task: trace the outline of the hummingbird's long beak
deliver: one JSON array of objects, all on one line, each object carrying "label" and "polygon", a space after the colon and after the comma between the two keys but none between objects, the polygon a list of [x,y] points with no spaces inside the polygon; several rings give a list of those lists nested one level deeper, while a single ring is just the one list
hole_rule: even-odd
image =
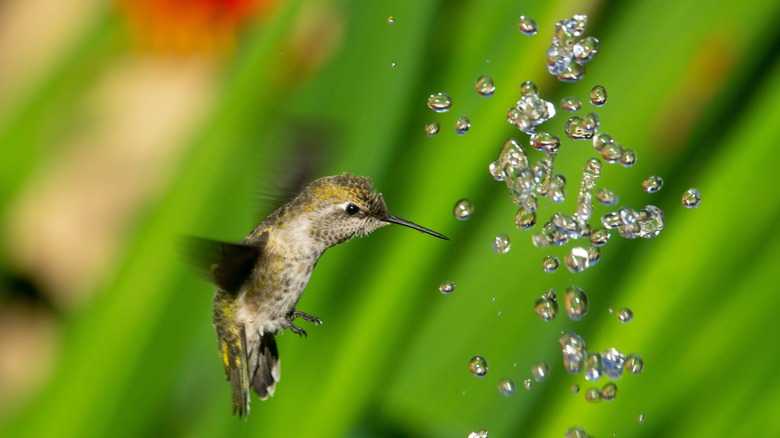
[{"label": "hummingbird's long beak", "polygon": [[446,240],[449,240],[449,238],[441,234],[406,220],[392,215],[387,215],[389,216],[381,220],[390,223],[397,224],[408,227],[433,236]]}]

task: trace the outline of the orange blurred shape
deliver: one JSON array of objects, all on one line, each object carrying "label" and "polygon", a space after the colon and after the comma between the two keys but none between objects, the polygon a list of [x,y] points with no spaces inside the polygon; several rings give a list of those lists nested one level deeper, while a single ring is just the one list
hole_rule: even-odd
[{"label": "orange blurred shape", "polygon": [[193,52],[222,53],[231,51],[235,46],[239,32],[256,19],[263,19],[279,0],[118,0],[119,9],[128,21],[133,41],[139,49],[168,52],[193,53]]}]

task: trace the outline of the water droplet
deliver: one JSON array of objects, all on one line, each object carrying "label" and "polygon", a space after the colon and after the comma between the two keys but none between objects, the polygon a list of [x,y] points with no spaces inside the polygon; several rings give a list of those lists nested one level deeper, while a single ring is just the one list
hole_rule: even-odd
[{"label": "water droplet", "polygon": [[564,263],[569,271],[574,273],[582,271],[586,269],[590,266],[589,259],[589,255],[586,249],[581,247],[573,247],[564,257]]},{"label": "water droplet", "polygon": [[511,246],[509,237],[505,234],[500,234],[494,238],[492,246],[494,251],[499,254],[504,254],[509,251]]},{"label": "water droplet", "polygon": [[565,438],[589,438],[589,436],[585,430],[583,428],[579,427],[574,427],[576,428],[570,428],[565,431]]},{"label": "water droplet", "polygon": [[588,389],[585,393],[585,397],[586,401],[593,403],[596,403],[601,401],[601,396],[602,398],[601,392],[598,388],[594,387]]},{"label": "water droplet", "polygon": [[601,252],[600,254],[600,248],[593,246],[587,248],[588,258],[588,263],[589,267],[595,266],[598,262],[600,259]]},{"label": "water droplet", "polygon": [[663,184],[663,178],[656,176],[649,176],[642,182],[642,186],[645,192],[650,193],[654,193],[658,191],[662,188]]},{"label": "water droplet", "polygon": [[574,96],[570,96],[562,99],[561,103],[561,107],[566,111],[572,112],[576,111],[580,109],[582,104],[580,99]]},{"label": "water droplet", "polygon": [[691,188],[684,193],[682,197],[682,203],[684,207],[689,208],[695,208],[699,206],[701,199],[701,195],[698,189]]},{"label": "water droplet", "polygon": [[605,228],[597,228],[591,233],[590,238],[591,243],[595,246],[599,247],[605,245],[608,241],[610,237],[609,231]]},{"label": "water droplet", "polygon": [[387,19],[387,23],[390,24],[394,24],[395,22],[394,17],[390,16]]},{"label": "water droplet", "polygon": [[424,130],[426,135],[430,137],[436,136],[439,132],[440,128],[440,126],[438,122],[432,121],[433,122],[428,122],[425,126]]},{"label": "water droplet", "polygon": [[612,206],[616,205],[619,201],[618,196],[612,191],[606,188],[602,188],[597,192],[596,197],[599,203],[606,206]]},{"label": "water droplet", "polygon": [[628,370],[632,374],[637,375],[642,373],[644,367],[644,363],[642,357],[636,354],[630,354],[626,356],[624,368]]},{"label": "water droplet", "polygon": [[532,389],[533,383],[531,379],[525,379],[523,382],[523,386],[526,391],[530,391]]},{"label": "water droplet", "polygon": [[518,210],[515,217],[517,229],[528,229],[533,228],[536,223],[536,213],[521,206]]},{"label": "water droplet", "polygon": [[532,18],[521,15],[518,21],[518,27],[520,31],[524,34],[528,36],[535,36],[538,31],[538,27],[536,23]]},{"label": "water droplet", "polygon": [[564,305],[569,318],[575,321],[581,320],[588,312],[588,301],[585,292],[580,288],[576,286],[569,286],[564,295]]},{"label": "water droplet", "polygon": [[[525,94],[517,101],[516,105],[508,110],[507,114],[507,118],[509,122],[525,133],[532,134],[537,126],[555,116],[555,108],[553,104],[540,98],[536,93],[531,94]],[[525,82],[520,90],[527,93],[536,88],[535,84],[532,86]]]},{"label": "water droplet", "polygon": [[393,61],[390,64],[391,68],[395,68],[397,66],[397,62]]},{"label": "water droplet", "polygon": [[602,353],[602,364],[604,373],[611,379],[620,379],[622,375],[625,361],[623,354],[613,347],[606,350]]},{"label": "water droplet", "polygon": [[617,394],[617,385],[613,382],[609,382],[603,387],[601,391],[601,395],[602,399],[606,401],[610,401],[614,400]]},{"label": "water droplet", "polygon": [[593,59],[599,50],[599,40],[594,37],[587,37],[573,44],[572,51],[577,63],[586,63]]},{"label": "water droplet", "polygon": [[469,369],[472,374],[477,377],[484,377],[488,370],[488,365],[486,361],[483,357],[479,356],[474,356],[469,363]]},{"label": "water droplet", "polygon": [[481,430],[475,431],[470,433],[468,437],[469,438],[488,438],[488,431],[483,429]]},{"label": "water droplet", "polygon": [[602,106],[606,103],[607,99],[607,92],[605,88],[600,85],[596,85],[591,89],[589,97],[590,101],[593,105],[598,107]]},{"label": "water droplet", "polygon": [[532,81],[525,81],[521,84],[520,88],[520,92],[522,96],[538,95],[538,88],[536,84]]},{"label": "water droplet", "polygon": [[624,323],[626,323],[632,321],[633,317],[633,313],[629,308],[623,307],[617,311],[617,316],[620,321]]},{"label": "water droplet", "polygon": [[620,158],[620,164],[627,168],[632,167],[636,163],[637,157],[636,153],[633,149],[625,148]]},{"label": "water droplet", "polygon": [[461,220],[468,220],[473,213],[474,207],[470,200],[463,198],[455,204],[454,208],[453,213],[456,219]]},{"label": "water droplet", "polygon": [[455,130],[456,134],[461,135],[467,133],[470,127],[470,119],[466,116],[460,116],[456,121],[455,126]]},{"label": "water droplet", "polygon": [[449,111],[452,105],[452,100],[450,96],[444,93],[437,93],[429,96],[427,103],[429,108],[438,113],[441,113]]},{"label": "water droplet", "polygon": [[594,113],[588,113],[585,117],[581,118],[576,116],[571,117],[565,124],[565,131],[568,137],[575,140],[588,139],[592,139],[598,130],[599,122],[598,116]]},{"label": "water droplet", "polygon": [[515,392],[515,387],[514,382],[510,379],[502,379],[498,384],[498,388],[501,393],[505,396],[512,396]]},{"label": "water droplet", "polygon": [[580,388],[578,384],[572,384],[572,385],[570,389],[571,392],[576,394],[577,393],[580,391]]},{"label": "water droplet", "polygon": [[575,333],[567,330],[563,332],[559,339],[559,343],[562,352],[564,369],[570,374],[576,374],[581,373],[587,351],[585,341]]},{"label": "water droplet", "polygon": [[637,421],[641,424],[645,422],[646,418],[644,413],[639,413],[637,416]]},{"label": "water droplet", "polygon": [[549,321],[555,318],[558,310],[558,306],[554,289],[549,289],[546,293],[535,301],[534,308],[535,313],[544,321]]},{"label": "water droplet", "polygon": [[664,227],[664,215],[661,209],[652,205],[647,205],[636,214],[636,220],[639,227],[639,236],[646,238],[653,238],[659,235]]},{"label": "water droplet", "polygon": [[443,294],[448,294],[452,293],[455,289],[456,286],[454,282],[450,281],[444,281],[439,287],[439,291]]},{"label": "water droplet", "polygon": [[530,140],[531,146],[535,149],[552,154],[556,154],[560,146],[560,139],[556,136],[552,134],[544,132],[537,132],[532,134]]},{"label": "water droplet", "polygon": [[485,97],[490,97],[494,94],[495,86],[493,80],[490,76],[485,75],[478,77],[475,87],[477,92],[481,95]]},{"label": "water droplet", "polygon": [[545,380],[549,374],[549,365],[545,362],[538,362],[532,366],[532,374],[534,378],[537,382],[540,381]]},{"label": "water droplet", "polygon": [[591,382],[597,381],[601,378],[603,365],[601,355],[597,353],[589,353],[585,362],[584,375],[586,379]]},{"label": "water droplet", "polygon": [[553,255],[547,255],[543,260],[542,264],[544,272],[551,273],[557,270],[559,266],[559,262],[558,258]]}]

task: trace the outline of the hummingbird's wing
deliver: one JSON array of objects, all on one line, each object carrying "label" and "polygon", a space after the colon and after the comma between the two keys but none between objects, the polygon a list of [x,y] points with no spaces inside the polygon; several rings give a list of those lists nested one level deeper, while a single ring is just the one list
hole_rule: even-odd
[{"label": "hummingbird's wing", "polygon": [[268,238],[268,234],[266,231],[250,244],[243,244],[223,242],[198,237],[186,236],[183,254],[191,266],[204,280],[214,283],[220,289],[233,295],[238,293],[242,284],[248,278],[263,252]]}]

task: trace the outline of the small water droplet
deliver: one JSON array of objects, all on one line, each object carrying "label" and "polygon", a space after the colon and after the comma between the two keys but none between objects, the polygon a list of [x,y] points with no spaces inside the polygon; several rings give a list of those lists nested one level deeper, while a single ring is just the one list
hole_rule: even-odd
[{"label": "small water droplet", "polygon": [[428,137],[432,137],[436,136],[439,132],[440,128],[440,126],[438,122],[433,121],[427,123],[424,128],[425,133]]},{"label": "small water droplet", "polygon": [[644,363],[642,357],[636,354],[630,354],[626,356],[624,368],[628,370],[632,374],[636,375],[641,374],[644,368]]},{"label": "small water droplet", "polygon": [[602,399],[606,401],[610,401],[614,400],[617,394],[617,385],[613,382],[609,382],[603,387],[601,391],[601,395]]},{"label": "small water droplet", "polygon": [[600,85],[596,85],[591,89],[589,97],[591,102],[594,106],[601,107],[606,103],[607,99],[607,92],[605,88]]},{"label": "small water droplet", "polygon": [[565,431],[565,438],[589,438],[589,436],[585,430],[583,428],[579,427],[573,427],[575,428],[570,428]]},{"label": "small water droplet", "polygon": [[506,396],[512,396],[515,392],[515,387],[514,382],[510,379],[503,379],[498,383],[498,388],[501,393]]},{"label": "small water droplet", "polygon": [[593,403],[596,403],[601,401],[602,396],[601,392],[598,388],[594,387],[588,389],[585,393],[585,397],[586,401]]},{"label": "small water droplet", "polygon": [[474,356],[469,363],[469,369],[472,374],[477,377],[484,377],[488,370],[488,365],[486,361],[483,357],[479,356]]},{"label": "small water droplet", "polygon": [[397,66],[397,62],[393,61],[390,64],[391,68],[395,68]]},{"label": "small water droplet", "polygon": [[543,260],[542,264],[544,272],[550,273],[555,272],[558,268],[560,264],[558,258],[553,255],[547,255]]},{"label": "small water droplet", "polygon": [[544,321],[549,321],[555,318],[558,310],[558,306],[554,289],[549,289],[546,293],[535,301],[534,308],[535,313]]},{"label": "small water droplet", "polygon": [[581,373],[587,351],[585,341],[575,333],[567,330],[563,332],[559,339],[559,344],[562,352],[564,369],[570,374],[576,374]]},{"label": "small water droplet", "polygon": [[536,22],[532,18],[522,15],[518,19],[518,27],[520,31],[524,34],[528,36],[535,36],[538,31],[538,27]]},{"label": "small water droplet", "polygon": [[394,24],[395,22],[394,18],[393,16],[389,16],[387,19],[387,23],[390,24]]},{"label": "small water droplet", "polygon": [[564,257],[564,263],[569,271],[574,273],[581,272],[590,266],[588,251],[584,248],[580,247],[573,247]]},{"label": "small water droplet", "polygon": [[455,126],[455,130],[456,134],[461,135],[467,133],[470,127],[470,119],[466,116],[460,116],[456,121]]},{"label": "small water droplet", "polygon": [[532,366],[532,374],[534,378],[537,382],[544,380],[548,377],[549,373],[549,365],[545,362],[538,362]]},{"label": "small water droplet", "polygon": [[517,228],[520,229],[529,229],[534,227],[536,223],[536,212],[529,210],[524,207],[520,207],[517,211],[515,219]]},{"label": "small water droplet", "polygon": [[560,146],[560,139],[556,136],[552,134],[544,132],[537,132],[532,134],[530,140],[531,145],[534,149],[552,154],[556,154]]},{"label": "small water droplet", "polygon": [[599,51],[599,40],[594,37],[587,37],[573,44],[572,51],[577,63],[586,63],[593,59]]},{"label": "small water droplet", "polygon": [[602,366],[602,362],[601,355],[597,353],[589,353],[585,362],[584,373],[586,380],[593,382],[597,381],[601,378],[603,365]]},{"label": "small water droplet", "polygon": [[475,431],[470,433],[468,437],[469,438],[489,438],[488,431],[484,429],[481,430]]},{"label": "small water droplet", "polygon": [[582,104],[579,98],[573,96],[569,96],[562,99],[561,106],[565,111],[572,112],[576,111],[580,109]]},{"label": "small water droplet", "polygon": [[427,103],[429,108],[438,113],[441,113],[449,111],[452,105],[452,100],[450,96],[444,93],[437,93],[429,96]]},{"label": "small water droplet", "polygon": [[608,241],[610,237],[609,231],[605,228],[597,228],[591,233],[590,238],[591,243],[595,246],[598,247],[605,245]]},{"label": "small water droplet", "polygon": [[443,294],[448,294],[452,293],[455,289],[456,286],[454,282],[449,280],[444,282],[439,286],[439,291]]},{"label": "small water droplet", "polygon": [[636,163],[637,157],[636,153],[633,149],[625,148],[620,158],[621,165],[627,168],[632,167]]},{"label": "small water droplet", "polygon": [[699,206],[701,199],[701,194],[697,188],[692,188],[685,191],[682,197],[682,203],[684,207],[689,208],[695,208]]},{"label": "small water droplet", "polygon": [[522,96],[538,95],[538,88],[536,84],[532,81],[525,81],[521,84],[520,88],[520,92]]},{"label": "small water droplet", "polygon": [[461,198],[454,206],[453,213],[456,219],[461,220],[468,220],[474,212],[474,207],[470,200],[465,198]]},{"label": "small water droplet", "polygon": [[588,312],[588,300],[584,291],[580,288],[576,286],[569,286],[564,295],[564,305],[569,318],[575,321],[581,320]]},{"label": "small water droplet", "polygon": [[643,190],[648,193],[654,193],[658,191],[662,188],[663,184],[663,178],[656,176],[648,176],[642,183]]},{"label": "small water droplet", "polygon": [[612,191],[606,188],[602,188],[597,192],[596,197],[599,203],[606,206],[612,206],[616,205],[619,201],[618,196]]},{"label": "small water droplet", "polygon": [[531,379],[525,379],[523,382],[523,386],[526,391],[530,391],[532,389],[533,383]]},{"label": "small water droplet", "polygon": [[633,313],[629,308],[623,307],[617,311],[617,316],[620,321],[624,323],[627,323],[633,320]]},{"label": "small water droplet", "polygon": [[621,379],[625,362],[625,357],[615,347],[605,350],[602,354],[602,365],[604,373],[611,379]]},{"label": "small water droplet", "polygon": [[639,413],[637,416],[637,421],[641,424],[645,422],[646,418],[644,413]]},{"label": "small water droplet", "polygon": [[509,237],[505,234],[500,234],[494,238],[492,245],[494,251],[499,254],[504,254],[509,251],[511,246]]},{"label": "small water droplet", "polygon": [[485,97],[490,97],[494,94],[495,90],[495,86],[493,80],[490,76],[484,75],[478,78],[475,87],[477,92],[481,95]]}]

